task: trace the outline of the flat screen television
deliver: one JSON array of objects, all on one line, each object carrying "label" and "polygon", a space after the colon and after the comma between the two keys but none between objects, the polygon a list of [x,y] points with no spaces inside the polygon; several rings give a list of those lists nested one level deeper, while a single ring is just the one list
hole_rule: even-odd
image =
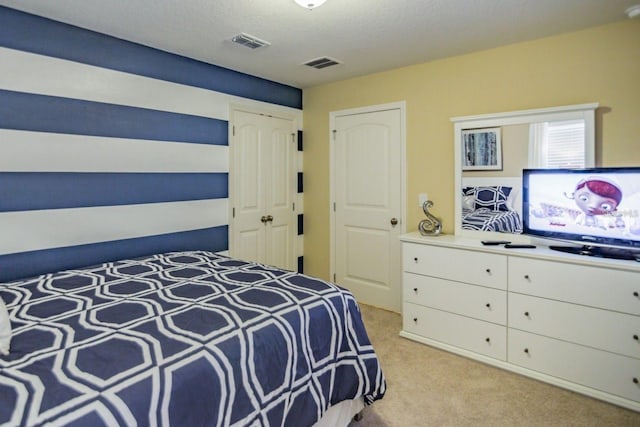
[{"label": "flat screen television", "polygon": [[563,240],[570,245],[550,245],[551,249],[577,254],[640,261],[640,167],[620,167],[614,168],[570,169],[523,169],[523,229],[526,234],[539,237]]}]

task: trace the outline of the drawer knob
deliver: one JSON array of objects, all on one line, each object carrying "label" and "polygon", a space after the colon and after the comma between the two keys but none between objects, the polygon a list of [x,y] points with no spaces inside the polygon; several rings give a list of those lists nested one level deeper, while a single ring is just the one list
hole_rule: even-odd
[{"label": "drawer knob", "polygon": [[528,275],[524,275],[524,279],[529,280],[530,280],[530,276],[527,274]]},{"label": "drawer knob", "polygon": [[531,316],[529,315],[531,314],[527,311],[528,312],[524,312],[524,315],[527,317]]},{"label": "drawer knob", "polygon": [[526,348],[524,349],[524,353],[529,354],[529,350],[530,349]]},{"label": "drawer knob", "polygon": [[488,343],[490,343],[490,338],[488,337],[484,340]]},{"label": "drawer knob", "polygon": [[489,268],[487,268],[486,271],[488,274],[491,274],[491,269]]},{"label": "drawer knob", "polygon": [[634,334],[633,337],[634,340],[639,341],[639,336],[636,334]]},{"label": "drawer knob", "polygon": [[418,262],[418,258],[416,257],[414,257],[414,262],[418,263],[416,262]]},{"label": "drawer knob", "polygon": [[638,295],[640,294],[636,291],[637,292],[633,292],[633,295],[636,297],[640,296]]},{"label": "drawer knob", "polygon": [[418,292],[418,288],[413,288],[413,290],[416,294]]},{"label": "drawer knob", "polygon": [[633,380],[634,383],[637,384],[640,382],[638,378],[636,377],[634,377]]},{"label": "drawer knob", "polygon": [[417,323],[418,318],[416,317],[413,318],[414,323]]},{"label": "drawer knob", "polygon": [[487,308],[491,308],[491,304],[489,303],[487,303],[486,306]]}]

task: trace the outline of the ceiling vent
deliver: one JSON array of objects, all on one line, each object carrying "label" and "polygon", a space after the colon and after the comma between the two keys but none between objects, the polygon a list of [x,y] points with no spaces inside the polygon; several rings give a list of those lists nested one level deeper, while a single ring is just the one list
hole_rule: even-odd
[{"label": "ceiling vent", "polygon": [[340,64],[340,63],[342,63],[337,60],[327,57],[320,57],[322,58],[317,58],[304,63],[304,65],[314,68],[318,69],[322,69]]},{"label": "ceiling vent", "polygon": [[254,49],[270,45],[270,43],[245,33],[241,33],[232,37],[231,40],[235,43]]}]

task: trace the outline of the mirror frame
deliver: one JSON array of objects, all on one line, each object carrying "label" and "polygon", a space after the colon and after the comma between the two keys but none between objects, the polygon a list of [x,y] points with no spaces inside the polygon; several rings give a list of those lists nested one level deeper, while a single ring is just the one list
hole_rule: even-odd
[{"label": "mirror frame", "polygon": [[[455,235],[481,239],[504,239],[505,233],[487,232],[462,229],[462,185],[462,130],[495,127],[551,121],[557,121],[583,119],[585,123],[585,167],[595,167],[595,111],[598,107],[599,103],[588,103],[547,108],[524,110],[469,116],[452,117],[450,120],[454,123],[454,180],[455,202],[454,207]],[[529,240],[528,236],[521,234],[509,234],[509,239],[515,242],[525,242]]]}]

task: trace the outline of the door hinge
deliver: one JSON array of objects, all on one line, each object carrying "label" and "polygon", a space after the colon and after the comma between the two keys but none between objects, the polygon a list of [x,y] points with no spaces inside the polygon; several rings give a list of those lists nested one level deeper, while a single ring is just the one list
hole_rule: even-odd
[{"label": "door hinge", "polygon": [[235,207],[233,207],[232,210],[232,218],[235,218]]},{"label": "door hinge", "polygon": [[292,209],[295,213],[295,203],[292,203]]},{"label": "door hinge", "polygon": [[336,280],[336,275],[334,272],[333,277],[333,281],[335,284]]},{"label": "door hinge", "polygon": [[333,202],[333,211],[336,212],[336,204],[337,203]]},{"label": "door hinge", "polygon": [[292,133],[291,132],[292,142],[295,142],[295,135],[296,134]]},{"label": "door hinge", "polygon": [[235,126],[236,125],[232,126],[232,136],[235,136]]},{"label": "door hinge", "polygon": [[333,129],[335,130],[332,130],[333,138],[335,141],[337,130]]}]

